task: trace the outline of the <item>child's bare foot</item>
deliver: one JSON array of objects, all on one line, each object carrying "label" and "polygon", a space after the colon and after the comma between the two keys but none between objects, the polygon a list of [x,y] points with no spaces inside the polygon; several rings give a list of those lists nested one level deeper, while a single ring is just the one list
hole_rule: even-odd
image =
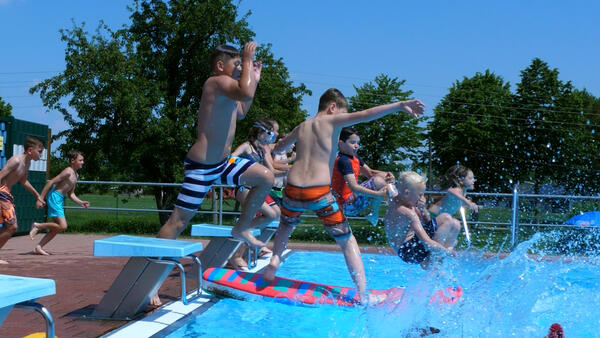
[{"label": "child's bare foot", "polygon": [[150,300],[149,305],[156,307],[158,307],[162,305],[162,301],[160,299],[158,295],[158,293],[156,293]]},{"label": "child's bare foot", "polygon": [[34,240],[35,235],[38,233],[39,229],[40,223],[34,222],[31,224],[31,228],[30,231],[29,236],[31,240]]},{"label": "child's bare foot", "polygon": [[231,232],[233,238],[244,242],[250,247],[257,248],[262,248],[266,246],[267,245],[263,242],[257,239],[251,234],[249,230],[241,231],[240,231],[234,227]]},{"label": "child's bare foot", "polygon": [[9,264],[9,262],[4,260],[0,260],[0,265],[4,265]]},{"label": "child's bare foot", "polygon": [[34,248],[33,253],[35,254],[49,256],[50,254],[44,250],[42,248],[40,245],[38,245]]},{"label": "child's bare foot", "polygon": [[271,259],[270,263],[267,265],[263,271],[263,279],[268,281],[272,281],[275,279],[275,275],[277,271],[278,267],[280,263],[279,259],[277,256],[273,256]]}]

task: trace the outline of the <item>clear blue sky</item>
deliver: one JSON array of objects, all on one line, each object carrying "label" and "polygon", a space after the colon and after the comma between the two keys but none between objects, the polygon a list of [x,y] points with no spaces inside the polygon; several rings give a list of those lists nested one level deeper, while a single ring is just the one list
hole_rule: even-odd
[{"label": "clear blue sky", "polygon": [[[489,68],[514,86],[519,80],[519,72],[530,64],[532,58],[539,57],[553,68],[559,68],[561,80],[571,80],[577,88],[586,88],[596,96],[600,96],[600,28],[598,24],[600,1],[368,1],[320,1],[242,0],[240,14],[250,10],[249,23],[259,43],[273,43],[273,53],[284,60],[294,81],[305,83],[313,92],[313,97],[305,97],[304,106],[311,114],[315,112],[319,95],[328,87],[337,87],[348,96],[355,94],[352,85],[359,85],[382,73],[407,80],[404,89],[414,90],[414,96],[425,102],[429,114],[455,80]],[[48,124],[55,133],[67,128],[60,114],[46,111],[38,97],[28,94],[28,88],[38,81],[49,77],[64,69],[64,43],[60,41],[58,29],[72,27],[71,21],[84,22],[91,32],[101,19],[114,29],[128,22],[127,2],[112,0],[67,1],[63,0],[0,0],[0,97],[13,105],[13,115],[20,119]]]}]

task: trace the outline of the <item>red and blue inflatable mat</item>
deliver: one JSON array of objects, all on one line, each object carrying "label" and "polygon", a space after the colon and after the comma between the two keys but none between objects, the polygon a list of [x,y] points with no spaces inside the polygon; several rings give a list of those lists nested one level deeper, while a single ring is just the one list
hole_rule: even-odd
[{"label": "red and blue inflatable mat", "polygon": [[[258,300],[264,299],[284,303],[300,305],[324,305],[355,306],[359,304],[359,296],[355,288],[336,286],[296,280],[280,277],[276,277],[273,281],[269,282],[263,279],[261,274],[216,267],[206,269],[203,274],[205,288],[215,293],[229,297],[247,300],[253,299]],[[462,289],[459,285],[436,291],[430,298],[429,304],[455,304],[462,295]],[[387,304],[400,300],[405,287],[395,287],[390,289],[378,290],[371,289],[368,291],[374,295],[387,295],[386,299],[382,304]]]}]

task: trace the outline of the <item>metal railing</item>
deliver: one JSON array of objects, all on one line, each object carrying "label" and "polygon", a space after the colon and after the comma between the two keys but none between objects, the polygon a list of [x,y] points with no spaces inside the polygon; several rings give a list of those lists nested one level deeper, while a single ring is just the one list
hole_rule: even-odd
[{"label": "metal railing", "polygon": [[[518,190],[518,185],[514,185],[512,193],[495,193],[473,192],[468,193],[468,197],[493,198],[501,198],[510,199],[510,219],[505,222],[499,221],[469,221],[469,225],[500,226],[508,226],[510,231],[511,239],[511,249],[518,245],[519,231],[520,227],[549,227],[572,228],[582,228],[579,226],[554,223],[520,223],[519,220],[520,211],[519,206],[520,201],[527,198],[539,199],[570,200],[585,200],[600,201],[600,196],[556,195],[558,194],[520,194]],[[227,211],[223,210],[224,197],[223,190],[226,188],[235,188],[234,186],[215,184],[213,187],[213,197],[212,210],[199,210],[195,212],[198,214],[213,214],[213,222],[223,225],[223,215],[239,215],[240,211]],[[106,181],[78,181],[78,184],[103,185],[124,186],[147,186],[180,187],[180,183],[133,182]],[[107,211],[150,212],[169,212],[173,211],[169,209],[127,208],[121,208],[117,207],[89,207],[88,210]],[[429,196],[442,196],[447,193],[440,191],[426,191],[425,194]],[[315,218],[316,215],[304,213],[301,217],[308,218]],[[82,209],[81,207],[65,206],[65,209]],[[347,217],[350,219],[364,219],[364,217]],[[219,193],[214,194],[215,190]]]}]

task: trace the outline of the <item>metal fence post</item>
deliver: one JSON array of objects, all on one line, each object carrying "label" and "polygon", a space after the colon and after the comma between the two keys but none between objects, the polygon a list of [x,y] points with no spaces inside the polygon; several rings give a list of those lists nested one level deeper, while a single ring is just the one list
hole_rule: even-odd
[{"label": "metal fence post", "polygon": [[519,216],[519,206],[518,183],[514,185],[512,197],[513,199],[512,208],[511,231],[511,250],[517,246],[518,242],[518,238]]},{"label": "metal fence post", "polygon": [[[214,186],[212,189],[212,211],[215,212],[217,211],[218,206],[217,202],[217,198],[216,193],[217,195],[217,188],[216,190]],[[215,224],[217,222],[218,216],[216,213],[213,213],[212,219],[212,223]]]},{"label": "metal fence post", "polygon": [[223,186],[220,186],[219,189],[220,189],[219,198],[219,223],[217,224],[222,225],[223,223],[223,195],[224,189],[223,191]]}]

